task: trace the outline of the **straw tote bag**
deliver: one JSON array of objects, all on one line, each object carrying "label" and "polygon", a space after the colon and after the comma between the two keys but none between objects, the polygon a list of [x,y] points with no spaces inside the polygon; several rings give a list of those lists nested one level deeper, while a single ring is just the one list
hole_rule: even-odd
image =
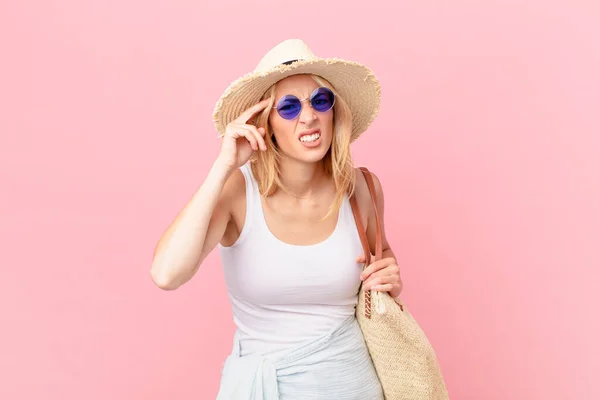
[{"label": "straw tote bag", "polygon": [[[434,349],[416,321],[401,301],[393,298],[386,292],[364,291],[361,284],[356,312],[356,316],[383,390],[385,400],[445,400],[449,398]],[[376,246],[375,257],[372,258],[366,234],[355,197],[351,197],[350,201],[366,259],[365,267],[382,258],[382,242],[381,223],[376,206],[377,200],[372,177],[368,169],[361,167],[360,169],[365,177],[369,188],[376,218]]]}]

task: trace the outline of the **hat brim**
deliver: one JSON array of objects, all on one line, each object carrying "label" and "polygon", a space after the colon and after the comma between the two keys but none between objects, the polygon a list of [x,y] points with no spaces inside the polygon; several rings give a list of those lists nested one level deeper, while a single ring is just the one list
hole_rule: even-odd
[{"label": "hat brim", "polygon": [[297,61],[289,65],[280,65],[264,73],[253,72],[245,75],[230,84],[217,103],[213,112],[213,120],[216,130],[221,134],[225,134],[226,126],[248,108],[259,102],[264,93],[275,83],[289,76],[300,74],[314,74],[322,77],[329,81],[344,99],[352,111],[353,118],[351,142],[355,140],[365,131],[378,115],[381,98],[381,88],[378,80],[370,69],[363,65],[355,62],[334,58],[316,58],[318,59]]}]

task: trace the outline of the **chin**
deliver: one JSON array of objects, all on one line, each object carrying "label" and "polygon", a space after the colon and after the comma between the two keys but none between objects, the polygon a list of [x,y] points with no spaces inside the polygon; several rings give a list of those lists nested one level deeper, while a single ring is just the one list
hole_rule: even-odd
[{"label": "chin", "polygon": [[316,163],[322,161],[327,153],[326,149],[325,151],[319,152],[315,152],[311,154],[301,154],[296,157],[299,161],[306,163]]},{"label": "chin", "polygon": [[294,146],[294,157],[300,161],[308,163],[313,163],[321,161],[326,155],[331,145],[331,141],[326,140],[307,147],[304,144],[298,143],[298,146]]},{"label": "chin", "polygon": [[281,152],[286,156],[292,159],[299,161],[303,163],[315,163],[323,160],[327,153],[331,144],[330,140],[326,142],[322,142],[308,147],[300,143],[294,144],[291,150]]}]

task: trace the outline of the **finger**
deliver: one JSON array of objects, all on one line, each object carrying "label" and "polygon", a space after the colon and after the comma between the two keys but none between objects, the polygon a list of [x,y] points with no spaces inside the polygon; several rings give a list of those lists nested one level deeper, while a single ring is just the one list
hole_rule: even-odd
[{"label": "finger", "polygon": [[246,110],[236,118],[236,122],[245,124],[249,119],[257,113],[265,109],[269,103],[271,99],[265,99],[254,105]]},{"label": "finger", "polygon": [[254,134],[249,130],[244,128],[237,128],[236,126],[236,128],[232,130],[231,136],[233,139],[244,138],[249,142],[253,150],[258,150],[258,144]]},{"label": "finger", "polygon": [[374,284],[375,285],[379,284],[377,279],[370,279],[372,280],[367,280],[363,283],[363,287],[365,291],[371,290]]},{"label": "finger", "polygon": [[365,282],[366,282],[372,279],[385,277],[389,277],[390,281],[390,282],[399,280],[398,279],[399,274],[398,272],[393,266],[389,266],[385,268],[384,268],[372,273],[366,279],[365,277]]},{"label": "finger", "polygon": [[[257,142],[259,146],[263,151],[267,150],[266,144],[263,137],[259,131],[255,126],[247,124],[246,124],[242,126],[244,127],[252,132],[255,136]],[[263,129],[264,132],[264,128],[259,128]]]},{"label": "finger", "polygon": [[376,286],[381,285],[389,284],[393,285],[398,283],[398,278],[393,276],[385,275],[386,276],[372,277],[371,277],[365,281],[364,286],[365,284],[365,288],[372,288]]},{"label": "finger", "polygon": [[364,254],[361,254],[358,258],[357,256],[356,262],[359,263],[364,263],[366,260],[366,258]]},{"label": "finger", "polygon": [[373,273],[393,265],[393,269],[397,269],[397,273],[399,271],[399,267],[398,267],[394,258],[389,257],[384,259],[380,260],[374,262],[366,268],[361,275],[361,279],[366,279]]},{"label": "finger", "polygon": [[254,151],[258,151],[259,147],[259,145],[256,138],[254,133],[249,130],[247,130],[244,136],[250,143],[251,146]]},{"label": "finger", "polygon": [[389,292],[393,289],[393,285],[391,284],[382,284],[384,285],[379,285],[373,286],[372,290],[374,290],[380,292]]},{"label": "finger", "polygon": [[361,278],[362,280],[366,279],[373,273],[381,269],[387,267],[388,263],[385,258],[384,260],[379,260],[374,262],[371,264],[366,268],[364,270],[361,274]]}]

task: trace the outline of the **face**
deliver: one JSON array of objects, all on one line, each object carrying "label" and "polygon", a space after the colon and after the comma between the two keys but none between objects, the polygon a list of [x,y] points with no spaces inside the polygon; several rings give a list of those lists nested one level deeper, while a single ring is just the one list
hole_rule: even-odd
[{"label": "face", "polygon": [[304,162],[312,163],[322,160],[331,146],[333,134],[333,108],[323,112],[318,111],[313,108],[310,101],[311,94],[321,86],[308,75],[294,75],[279,81],[276,88],[274,107],[278,105],[279,101],[286,95],[293,95],[302,101],[300,114],[295,119],[286,119],[281,116],[276,109],[271,110],[269,119],[272,130],[280,152],[285,156]]}]

